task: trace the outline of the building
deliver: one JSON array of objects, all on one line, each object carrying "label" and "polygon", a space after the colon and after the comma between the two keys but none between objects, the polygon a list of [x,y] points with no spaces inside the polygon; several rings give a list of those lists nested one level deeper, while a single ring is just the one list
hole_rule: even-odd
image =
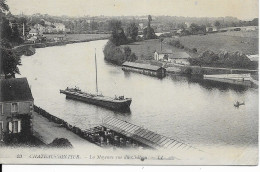
[{"label": "building", "polygon": [[66,30],[65,25],[61,23],[54,23],[53,25],[55,26],[55,30],[58,32],[65,32]]},{"label": "building", "polygon": [[39,31],[36,29],[32,28],[29,32],[29,35],[30,37],[39,35]]},{"label": "building", "polygon": [[52,33],[56,30],[51,26],[47,26],[45,29],[45,33]]},{"label": "building", "polygon": [[29,41],[31,43],[36,43],[38,38],[36,37],[38,36],[33,36],[27,39],[27,41]]},{"label": "building", "polygon": [[64,36],[58,36],[53,38],[55,42],[62,42],[64,40]]},{"label": "building", "polygon": [[18,140],[22,140],[28,138],[25,136],[31,135],[32,129],[32,125],[31,121],[34,102],[30,87],[29,88],[28,82],[26,78],[13,78],[11,79],[0,79],[0,88],[1,92],[0,97],[0,140],[5,142],[6,141],[8,142],[14,139]]},{"label": "building", "polygon": [[38,29],[39,34],[41,35],[46,32],[45,31],[46,28],[40,24],[35,24],[34,27],[37,31]]},{"label": "building", "polygon": [[161,61],[168,61],[168,56],[172,54],[172,50],[168,49],[160,51],[155,51],[154,56],[154,60]]},{"label": "building", "polygon": [[218,28],[216,27],[206,27],[206,32],[210,32],[208,33],[213,32],[217,32],[218,30]]},{"label": "building", "polygon": [[175,52],[171,54],[168,56],[168,62],[169,62],[181,65],[190,65],[189,60],[191,57],[188,53],[184,52]]},{"label": "building", "polygon": [[148,64],[137,63],[131,62],[126,62],[122,64],[122,69],[125,71],[130,71],[140,73],[145,75],[154,76],[161,78],[165,77],[166,75],[166,69],[162,67],[157,66]]}]

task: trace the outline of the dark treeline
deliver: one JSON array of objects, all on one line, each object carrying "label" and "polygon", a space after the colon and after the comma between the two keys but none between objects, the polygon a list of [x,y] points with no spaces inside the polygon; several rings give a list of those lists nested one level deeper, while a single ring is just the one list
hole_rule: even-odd
[{"label": "dark treeline", "polygon": [[103,51],[104,53],[105,59],[110,62],[115,64],[120,65],[126,61],[130,61],[132,62],[137,60],[138,59],[136,55],[132,51],[130,47],[126,45],[123,49],[120,45],[123,45],[131,43],[138,41],[158,38],[155,34],[154,30],[151,26],[152,17],[149,14],[148,19],[148,26],[143,29],[143,37],[138,36],[138,28],[137,24],[133,21],[127,25],[125,29],[123,28],[122,23],[121,21],[117,20],[111,20],[109,24],[109,27],[111,32],[111,36]]},{"label": "dark treeline", "polygon": [[[19,70],[18,65],[22,65],[21,64],[20,56],[14,52],[12,48],[16,45],[22,44],[23,40],[18,29],[18,25],[12,25],[10,21],[10,19],[14,20],[17,18],[13,17],[9,12],[8,14],[9,8],[7,4],[6,4],[5,0],[1,0],[0,7],[0,27],[1,25],[0,32],[0,74],[4,74],[6,79],[7,78],[14,78],[16,74],[20,74]],[[21,21],[19,20],[17,19],[17,21]]]},{"label": "dark treeline", "polygon": [[[37,24],[45,25],[44,21],[52,23],[63,23],[66,27],[72,33],[110,33],[110,28],[109,24],[111,20],[118,20],[122,22],[122,26],[126,29],[127,25],[133,21],[135,22],[139,30],[142,30],[149,25],[147,22],[147,16],[117,16],[113,17],[109,16],[98,16],[92,17],[88,16],[82,17],[55,16],[51,16],[47,14],[35,14],[30,16],[22,15],[18,15],[17,18],[25,18],[29,26],[33,26]],[[217,22],[219,28],[231,27],[252,26],[258,26],[258,18],[248,21],[240,20],[234,17],[225,17],[211,18],[203,17],[205,18],[187,17],[165,16],[157,16],[153,18],[153,22],[151,25],[155,32],[165,32],[170,31],[176,29],[184,28],[188,28],[191,23],[197,24],[198,25],[208,27],[215,26]]]}]

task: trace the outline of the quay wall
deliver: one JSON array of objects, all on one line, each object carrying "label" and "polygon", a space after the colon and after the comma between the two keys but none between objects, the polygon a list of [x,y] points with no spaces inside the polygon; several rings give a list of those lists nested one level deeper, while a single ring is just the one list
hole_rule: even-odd
[{"label": "quay wall", "polygon": [[[65,121],[64,120],[52,115],[43,109],[35,105],[34,106],[34,111],[46,118],[48,119],[48,120],[60,125],[60,126],[64,127],[75,134],[88,141],[102,147],[108,145],[104,144],[104,140],[103,136],[99,137],[99,139],[97,139],[96,135],[95,130],[91,129],[84,130],[78,127],[72,125]],[[117,140],[113,141],[113,145],[116,146],[122,147],[126,146],[134,148],[139,147],[137,146],[149,147],[149,146],[142,143],[133,139],[130,139],[126,136],[117,132],[114,131],[112,132],[116,134],[116,137],[124,138],[124,140],[132,140],[128,142],[132,145],[130,145],[126,143],[124,144],[120,142]],[[102,126],[98,126],[94,128],[98,128]],[[112,144],[111,142],[109,145]]]},{"label": "quay wall", "polygon": [[[191,66],[175,66],[178,67],[181,71],[178,73],[185,74],[200,75],[204,75],[223,74],[239,74],[250,73],[252,75],[258,75],[258,70],[240,69],[225,68],[209,67]],[[168,71],[167,73],[173,73]]]},{"label": "quay wall", "polygon": [[72,40],[56,42],[52,42],[36,43],[24,44],[14,47],[13,50],[19,55],[25,55],[29,56],[35,54],[35,49],[38,48],[42,48],[56,46],[61,46],[63,45],[76,43],[87,42],[99,40],[103,40],[108,38],[105,37],[100,37],[102,38],[94,38],[83,40]]},{"label": "quay wall", "polygon": [[91,142],[93,142],[93,141],[89,135],[90,133],[87,131],[81,129],[77,127],[70,124],[64,120],[52,115],[43,109],[35,105],[34,106],[34,111],[51,121],[64,127],[70,131],[87,140]]}]

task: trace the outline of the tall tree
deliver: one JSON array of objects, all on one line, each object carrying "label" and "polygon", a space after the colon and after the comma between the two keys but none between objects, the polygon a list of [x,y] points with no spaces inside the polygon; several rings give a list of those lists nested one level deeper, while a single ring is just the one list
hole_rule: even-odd
[{"label": "tall tree", "polygon": [[136,41],[136,39],[138,35],[138,28],[135,23],[136,22],[131,22],[128,26],[126,30],[126,35],[132,39],[134,41]]},{"label": "tall tree", "polygon": [[15,76],[15,74],[20,74],[20,72],[18,66],[19,65],[21,65],[20,56],[19,56],[16,54],[14,52],[10,43],[5,39],[1,39],[0,46],[0,50],[1,54],[0,58],[1,64],[0,69],[1,67],[1,73],[4,73],[6,78],[14,78]]},{"label": "tall tree", "polygon": [[158,37],[156,36],[154,30],[151,26],[151,23],[152,19],[151,15],[148,15],[148,25],[143,31],[143,35],[144,39],[154,39]]},{"label": "tall tree", "polygon": [[12,37],[12,30],[9,24],[9,20],[7,20],[4,16],[0,18],[1,26],[0,38],[3,39],[8,39],[6,40],[11,41]]},{"label": "tall tree", "polygon": [[128,43],[127,42],[127,37],[125,35],[124,31],[122,27],[121,21],[115,20],[111,20],[109,24],[109,27],[112,32],[112,34],[110,38],[110,41],[117,46],[124,44]]},{"label": "tall tree", "polygon": [[12,44],[9,42],[12,40],[12,36],[14,36],[12,32],[12,30],[9,25],[9,20],[7,20],[4,13],[9,11],[9,8],[5,0],[0,0],[0,22],[1,26],[0,39],[0,74],[5,74],[5,76],[6,78],[15,77],[15,74],[20,74],[20,72],[18,66],[19,65],[21,65],[20,56],[16,54],[15,53],[12,49]]}]

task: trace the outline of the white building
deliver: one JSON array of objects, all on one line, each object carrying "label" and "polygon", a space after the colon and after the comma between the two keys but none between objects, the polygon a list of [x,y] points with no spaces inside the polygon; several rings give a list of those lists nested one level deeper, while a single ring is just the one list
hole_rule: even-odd
[{"label": "white building", "polygon": [[175,64],[184,65],[190,65],[189,60],[190,57],[191,59],[191,56],[185,52],[174,52],[173,54],[172,50],[164,50],[162,51],[156,51],[154,54],[154,60],[161,61],[170,62]]},{"label": "white building", "polygon": [[168,49],[167,50],[157,51],[155,51],[154,56],[154,60],[161,61],[167,61],[168,60],[168,56],[172,54],[172,50]]},{"label": "white building", "polygon": [[175,52],[171,54],[168,56],[168,62],[169,62],[181,65],[190,65],[189,60],[191,57],[188,53],[184,52]]},{"label": "white building", "polygon": [[61,31],[64,32],[66,31],[65,25],[61,23],[56,23],[52,24],[54,25],[57,32]]},{"label": "white building", "polygon": [[39,31],[36,29],[32,28],[29,32],[29,35],[30,37],[39,35]]},{"label": "white building", "polygon": [[45,31],[45,27],[40,24],[35,24],[34,27],[37,31],[38,30],[40,35],[42,35]]}]

